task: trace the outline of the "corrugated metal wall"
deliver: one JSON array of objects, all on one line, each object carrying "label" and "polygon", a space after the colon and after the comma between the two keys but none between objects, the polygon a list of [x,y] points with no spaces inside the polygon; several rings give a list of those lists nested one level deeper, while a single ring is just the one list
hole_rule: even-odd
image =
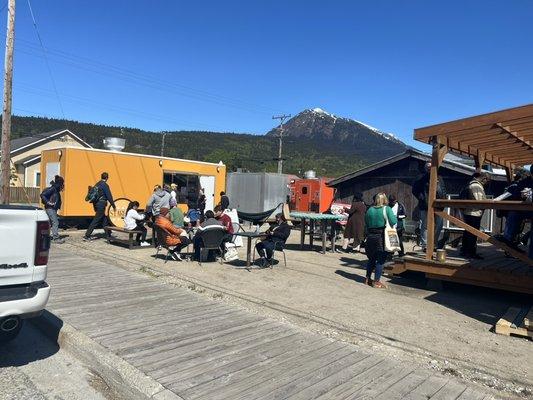
[{"label": "corrugated metal wall", "polygon": [[235,208],[247,212],[261,212],[273,208],[280,203],[285,202],[289,192],[288,186],[293,176],[273,173],[244,173],[236,172],[227,174],[227,193],[230,199],[230,207]]}]

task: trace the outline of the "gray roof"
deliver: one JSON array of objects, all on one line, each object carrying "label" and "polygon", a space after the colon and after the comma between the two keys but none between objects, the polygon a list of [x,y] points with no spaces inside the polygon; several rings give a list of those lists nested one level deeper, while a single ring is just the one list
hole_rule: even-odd
[{"label": "gray roof", "polygon": [[[431,155],[420,151],[413,148],[409,148],[404,152],[391,157],[353,172],[334,179],[327,183],[328,186],[336,186],[341,183],[363,175],[406,158],[411,157],[427,162],[431,161]],[[475,171],[475,167],[470,165],[465,164],[462,162],[457,161],[458,157],[445,157],[442,164],[442,167],[467,175],[472,175]],[[485,171],[492,175],[495,180],[505,180],[505,177],[491,172],[492,171]]]},{"label": "gray roof", "polygon": [[56,136],[62,133],[67,133],[75,139],[86,147],[92,147],[68,129],[64,129],[64,128],[42,133],[32,136],[23,137],[15,139],[12,139],[10,145],[11,149],[11,153],[17,152],[19,150],[24,148],[35,144],[42,141],[46,142],[47,139],[52,140]]}]

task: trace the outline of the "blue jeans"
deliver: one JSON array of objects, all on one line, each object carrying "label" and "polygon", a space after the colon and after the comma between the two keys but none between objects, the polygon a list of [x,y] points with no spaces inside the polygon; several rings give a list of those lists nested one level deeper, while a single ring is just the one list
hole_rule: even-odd
[{"label": "blue jeans", "polygon": [[506,218],[506,222],[504,230],[504,238],[511,242],[514,242],[519,231],[521,223],[524,218],[524,213],[513,211],[509,211]]},{"label": "blue jeans", "polygon": [[51,224],[51,236],[54,240],[59,238],[58,229],[59,223],[57,214],[57,210],[50,208],[46,208],[46,214],[47,214]]},{"label": "blue jeans", "polygon": [[[421,234],[421,243],[424,248],[427,246],[427,210],[420,210],[420,217],[419,226]],[[435,232],[434,243],[435,247],[438,247],[439,238],[443,228],[443,219],[440,217],[435,215],[434,219],[435,225]]]}]

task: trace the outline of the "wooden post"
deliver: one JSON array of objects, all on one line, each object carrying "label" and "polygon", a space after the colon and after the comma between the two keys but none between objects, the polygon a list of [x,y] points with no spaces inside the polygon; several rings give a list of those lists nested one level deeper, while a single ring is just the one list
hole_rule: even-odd
[{"label": "wooden post", "polygon": [[513,181],[513,169],[510,167],[506,167],[505,170],[506,174],[507,182],[510,183]]},{"label": "wooden post", "polygon": [[13,57],[15,18],[15,0],[8,0],[6,48],[5,55],[5,65],[4,86],[3,97],[4,95],[2,121],[1,150],[0,155],[1,159],[0,164],[0,204],[9,204],[10,182],[11,175],[10,160],[10,142],[11,122],[12,100]]},{"label": "wooden post", "polygon": [[427,218],[427,228],[426,259],[431,260],[432,258],[436,240],[439,240],[435,236],[435,223],[434,206],[433,204],[436,198],[438,178],[438,169],[442,162],[447,151],[447,147],[445,145],[441,144],[438,137],[433,137],[432,142],[432,157],[430,173]]},{"label": "wooden post", "polygon": [[481,172],[485,159],[485,153],[481,152],[478,150],[476,155],[474,157],[476,172]]}]

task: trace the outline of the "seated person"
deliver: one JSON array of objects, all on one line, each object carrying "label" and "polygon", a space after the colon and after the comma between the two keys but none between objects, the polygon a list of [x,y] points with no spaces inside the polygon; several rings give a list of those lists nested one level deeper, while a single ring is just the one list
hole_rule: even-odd
[{"label": "seated person", "polygon": [[200,225],[193,239],[194,253],[194,258],[196,261],[200,261],[200,255],[201,249],[203,244],[202,233],[209,229],[224,229],[222,223],[216,219],[215,220],[215,215],[213,211],[209,210],[205,212],[205,216],[204,220]]},{"label": "seated person", "polygon": [[156,227],[162,230],[164,234],[164,241],[171,254],[172,258],[177,261],[181,261],[180,251],[187,246],[190,242],[186,232],[182,229],[175,227],[171,222],[169,218],[169,209],[165,207],[162,207],[158,216],[155,222]]},{"label": "seated person", "polygon": [[224,211],[220,205],[218,205],[213,209],[215,217],[224,227],[227,233],[226,234],[222,241],[222,245],[221,246],[224,254],[226,249],[225,243],[232,242],[233,238],[234,231],[232,221],[230,216],[224,213]]},{"label": "seated person", "polygon": [[169,214],[170,220],[175,227],[182,228],[184,227],[184,215],[181,209],[177,206],[177,202],[175,199],[171,199],[169,203],[170,205],[170,209]]},{"label": "seated person", "polygon": [[200,221],[201,215],[199,211],[191,207],[187,213],[187,217],[192,227],[196,227]]},{"label": "seated person", "polygon": [[131,201],[128,205],[124,219],[125,224],[124,227],[125,230],[134,231],[142,231],[136,237],[136,242],[142,246],[149,246],[151,243],[146,242],[147,230],[144,225],[146,218],[145,214],[138,213],[139,202],[135,201]]},{"label": "seated person", "polygon": [[261,258],[259,261],[259,265],[263,266],[271,263],[274,249],[282,249],[286,241],[290,235],[291,228],[288,224],[285,217],[281,212],[276,215],[276,220],[275,225],[270,227],[266,232],[267,236],[264,240],[256,244],[256,249]]}]

